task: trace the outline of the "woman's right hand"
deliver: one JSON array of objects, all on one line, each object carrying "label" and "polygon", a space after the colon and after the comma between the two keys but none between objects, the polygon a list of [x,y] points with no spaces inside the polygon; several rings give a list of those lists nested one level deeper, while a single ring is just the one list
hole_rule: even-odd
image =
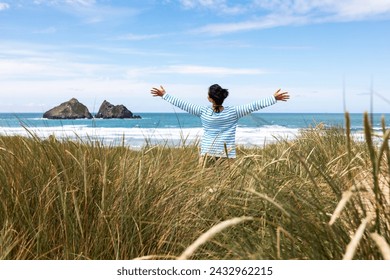
[{"label": "woman's right hand", "polygon": [[161,85],[160,88],[152,88],[151,90],[151,94],[156,97],[158,96],[161,97],[167,92],[165,90]]}]

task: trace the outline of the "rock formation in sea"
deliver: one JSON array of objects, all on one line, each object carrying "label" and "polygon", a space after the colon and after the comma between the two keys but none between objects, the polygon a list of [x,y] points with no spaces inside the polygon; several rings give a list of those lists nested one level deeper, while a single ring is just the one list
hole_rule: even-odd
[{"label": "rock formation in sea", "polygon": [[79,102],[76,98],[73,98],[68,101],[61,104],[60,105],[53,108],[43,114],[43,118],[54,119],[74,119],[89,118],[89,119],[93,117],[86,106]]},{"label": "rock formation in sea", "polygon": [[95,116],[95,118],[111,119],[112,118],[122,118],[120,119],[127,118],[141,118],[140,116],[136,115],[135,115],[123,105],[114,105],[109,102],[105,100],[104,100],[100,107],[100,108],[98,112]]}]

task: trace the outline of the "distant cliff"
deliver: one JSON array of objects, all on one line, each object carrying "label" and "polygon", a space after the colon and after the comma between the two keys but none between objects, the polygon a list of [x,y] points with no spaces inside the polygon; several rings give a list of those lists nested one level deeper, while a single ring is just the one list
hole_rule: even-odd
[{"label": "distant cliff", "polygon": [[100,107],[98,112],[95,116],[95,118],[105,118],[103,119],[119,118],[123,119],[124,118],[142,118],[139,116],[135,115],[123,105],[114,105],[109,102],[105,100],[104,100]]},{"label": "distant cliff", "polygon": [[77,99],[73,98],[68,101],[61,104],[60,105],[53,108],[43,114],[43,118],[54,119],[76,119],[87,118],[89,119],[93,117],[86,106],[81,103],[77,100]]}]

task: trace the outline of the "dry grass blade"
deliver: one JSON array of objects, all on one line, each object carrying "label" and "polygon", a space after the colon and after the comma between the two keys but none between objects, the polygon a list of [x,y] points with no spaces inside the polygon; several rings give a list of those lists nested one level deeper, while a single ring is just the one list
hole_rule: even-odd
[{"label": "dry grass blade", "polygon": [[372,216],[367,216],[366,218],[362,220],[362,222],[355,233],[347,247],[346,251],[343,257],[343,260],[352,260],[361,239],[368,223],[372,220]]},{"label": "dry grass blade", "polygon": [[382,255],[385,260],[390,260],[390,246],[382,236],[376,233],[371,233],[370,236],[375,242],[380,250]]},{"label": "dry grass blade", "polygon": [[[388,141],[384,141],[383,145],[385,146],[385,149],[387,161],[388,171],[390,175],[390,151],[388,143]],[[386,130],[386,124],[384,116],[382,116],[382,120],[381,121],[383,133],[385,136]]]},{"label": "dry grass blade", "polygon": [[189,258],[198,248],[209,240],[211,239],[217,234],[227,228],[243,222],[246,221],[253,220],[253,217],[237,217],[222,222],[214,226],[204,233],[183,252],[177,259],[180,260],[185,260]]},{"label": "dry grass blade", "polygon": [[281,233],[282,233],[287,237],[293,242],[294,242],[294,239],[292,235],[283,228],[279,226],[278,226],[276,231],[277,235],[277,240],[276,244],[277,250],[277,257],[278,259],[282,259],[281,256]]},{"label": "dry grass blade", "polygon": [[149,255],[145,256],[139,257],[132,259],[135,260],[175,260],[176,258],[176,256],[166,255]]},{"label": "dry grass blade", "polygon": [[21,237],[17,238],[17,232],[9,225],[8,221],[6,221],[2,229],[0,229],[0,245],[1,243],[0,250],[0,260],[6,260],[8,256],[11,251],[19,244]]},{"label": "dry grass blade", "polygon": [[76,198],[76,193],[75,195],[76,190],[74,191],[72,191],[72,197],[75,210],[77,220],[80,230],[82,236],[84,239],[84,235],[83,224],[81,220],[80,213],[80,212],[77,199]]},{"label": "dry grass blade", "polygon": [[271,198],[264,194],[262,194],[250,189],[247,190],[247,191],[260,197],[269,202],[275,206],[282,211],[285,215],[289,217],[291,216],[281,205]]},{"label": "dry grass blade", "polygon": [[345,119],[346,137],[346,146],[348,154],[348,158],[351,159],[351,125],[350,116],[348,112],[345,112]]},{"label": "dry grass blade", "polygon": [[333,225],[334,223],[340,215],[346,204],[352,196],[353,194],[350,190],[343,193],[342,198],[338,204],[329,222],[329,225]]}]

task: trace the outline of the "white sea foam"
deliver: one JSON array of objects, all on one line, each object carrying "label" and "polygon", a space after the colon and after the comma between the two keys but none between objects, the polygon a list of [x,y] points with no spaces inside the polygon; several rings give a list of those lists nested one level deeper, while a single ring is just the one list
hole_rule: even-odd
[{"label": "white sea foam", "polygon": [[[169,145],[176,145],[185,143],[189,144],[194,143],[200,140],[202,136],[202,128],[113,128],[91,127],[84,125],[62,125],[64,126],[27,128],[21,127],[0,127],[0,135],[15,136],[13,135],[28,136],[34,135],[40,138],[45,139],[51,136],[61,139],[72,139],[100,141],[106,144],[114,145],[122,143],[134,147],[141,147],[147,143],[152,144],[163,143]],[[274,126],[268,126],[260,128],[251,128],[237,127],[236,141],[238,145],[262,145],[266,143],[274,142],[278,139],[293,139],[296,135],[299,129],[291,129],[276,125]]]},{"label": "white sea foam", "polygon": [[267,126],[259,128],[237,128],[236,139],[236,143],[241,145],[252,146],[258,146],[266,144],[275,142],[279,140],[289,140],[294,139],[297,135],[299,130],[295,128],[288,128],[280,126]]}]

